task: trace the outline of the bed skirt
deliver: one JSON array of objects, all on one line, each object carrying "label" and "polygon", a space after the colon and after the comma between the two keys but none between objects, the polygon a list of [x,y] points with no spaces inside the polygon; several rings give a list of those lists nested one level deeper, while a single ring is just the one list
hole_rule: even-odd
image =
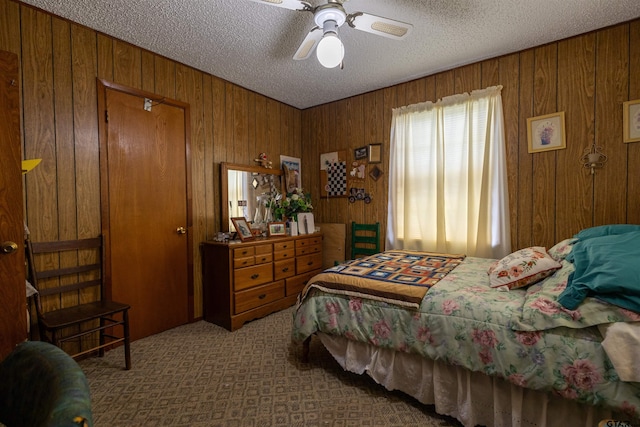
[{"label": "bed skirt", "polygon": [[373,347],[366,344],[318,332],[318,336],[325,347],[345,370],[358,374],[366,373],[388,390],[398,390],[408,394],[424,404],[434,405],[437,413],[454,417],[466,427],[483,426],[509,427],[514,426],[530,427],[581,426],[590,427],[597,426],[600,420],[615,418],[609,409],[583,405],[546,393],[522,388],[504,380],[444,363],[423,358],[417,355]]}]

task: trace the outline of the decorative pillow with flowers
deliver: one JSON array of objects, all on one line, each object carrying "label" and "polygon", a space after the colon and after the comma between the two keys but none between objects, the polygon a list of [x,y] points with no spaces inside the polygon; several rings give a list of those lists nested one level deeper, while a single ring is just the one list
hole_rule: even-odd
[{"label": "decorative pillow with flowers", "polygon": [[519,250],[508,255],[495,263],[489,268],[488,272],[490,279],[490,286],[495,288],[505,286],[509,289],[515,289],[525,287],[553,274],[557,270],[561,268],[561,264],[550,256],[544,247],[536,246]]},{"label": "decorative pillow with flowers", "polygon": [[569,238],[561,241],[556,244],[548,250],[548,254],[554,259],[559,262],[560,262],[568,256],[572,249],[574,243],[578,241],[574,236],[573,238]]}]

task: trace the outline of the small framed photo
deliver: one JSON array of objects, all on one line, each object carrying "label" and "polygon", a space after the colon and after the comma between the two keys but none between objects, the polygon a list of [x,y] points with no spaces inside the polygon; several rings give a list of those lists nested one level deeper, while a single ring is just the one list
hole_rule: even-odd
[{"label": "small framed photo", "polygon": [[354,152],[354,156],[356,160],[359,160],[366,159],[368,155],[368,147],[364,146],[365,147],[360,147],[355,149]]},{"label": "small framed photo", "polygon": [[231,220],[236,230],[238,235],[242,242],[252,240],[256,237],[253,234],[249,225],[244,217],[232,217]]},{"label": "small framed photo", "polygon": [[369,176],[375,181],[376,181],[380,178],[383,173],[383,171],[376,165],[374,165],[371,169],[369,173]]},{"label": "small framed photo", "polygon": [[533,153],[567,148],[566,147],[564,111],[530,118],[527,119],[528,152]]},{"label": "small framed photo", "polygon": [[624,102],[623,107],[623,139],[624,143],[636,142],[640,142],[640,99],[636,100]]},{"label": "small framed photo", "polygon": [[284,222],[270,222],[268,225],[268,235],[269,237],[274,236],[282,236],[286,235],[286,226]]},{"label": "small framed photo", "polygon": [[380,143],[376,143],[378,144],[369,144],[368,149],[368,162],[371,163],[381,163],[382,148]]},{"label": "small framed photo", "polygon": [[298,229],[298,234],[311,234],[315,232],[315,228],[314,217],[313,213],[307,213],[298,213],[297,217]]}]

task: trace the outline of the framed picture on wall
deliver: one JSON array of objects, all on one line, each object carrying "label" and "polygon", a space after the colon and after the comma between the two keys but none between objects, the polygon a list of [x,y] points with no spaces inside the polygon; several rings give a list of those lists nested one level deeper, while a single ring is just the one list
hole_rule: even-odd
[{"label": "framed picture on wall", "polygon": [[281,155],[280,157],[281,167],[284,173],[285,187],[287,192],[293,192],[297,188],[302,188],[301,179],[301,159],[293,157]]},{"label": "framed picture on wall", "polygon": [[241,241],[247,241],[252,240],[255,238],[253,234],[249,225],[244,217],[232,217],[231,220],[234,226]]},{"label": "framed picture on wall", "polygon": [[566,147],[564,111],[550,114],[528,118],[527,121],[528,153],[533,153],[567,148]]},{"label": "framed picture on wall", "polygon": [[369,147],[365,146],[364,147],[360,147],[355,149],[354,152],[354,157],[357,161],[358,160],[366,159],[368,155],[368,148]]},{"label": "framed picture on wall", "polygon": [[374,165],[371,169],[369,173],[369,176],[375,181],[376,181],[380,178],[383,173],[383,171],[376,165]]},{"label": "framed picture on wall", "polygon": [[636,142],[640,142],[640,99],[636,100],[624,102],[623,107],[623,140],[625,143]]},{"label": "framed picture on wall", "polygon": [[375,144],[369,144],[368,149],[368,162],[371,163],[381,163],[382,150],[380,142]]}]

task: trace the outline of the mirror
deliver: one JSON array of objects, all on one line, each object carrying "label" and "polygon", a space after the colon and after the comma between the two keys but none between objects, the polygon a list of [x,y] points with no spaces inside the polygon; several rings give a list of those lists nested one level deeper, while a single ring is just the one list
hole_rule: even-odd
[{"label": "mirror", "polygon": [[249,222],[253,222],[256,217],[256,212],[262,217],[257,219],[264,220],[264,203],[270,194],[274,194],[275,190],[283,194],[282,170],[276,169],[270,169],[257,166],[250,166],[228,163],[221,163],[221,189],[222,207],[221,211],[222,219],[222,232],[236,231],[230,219],[236,217],[244,217]]}]

